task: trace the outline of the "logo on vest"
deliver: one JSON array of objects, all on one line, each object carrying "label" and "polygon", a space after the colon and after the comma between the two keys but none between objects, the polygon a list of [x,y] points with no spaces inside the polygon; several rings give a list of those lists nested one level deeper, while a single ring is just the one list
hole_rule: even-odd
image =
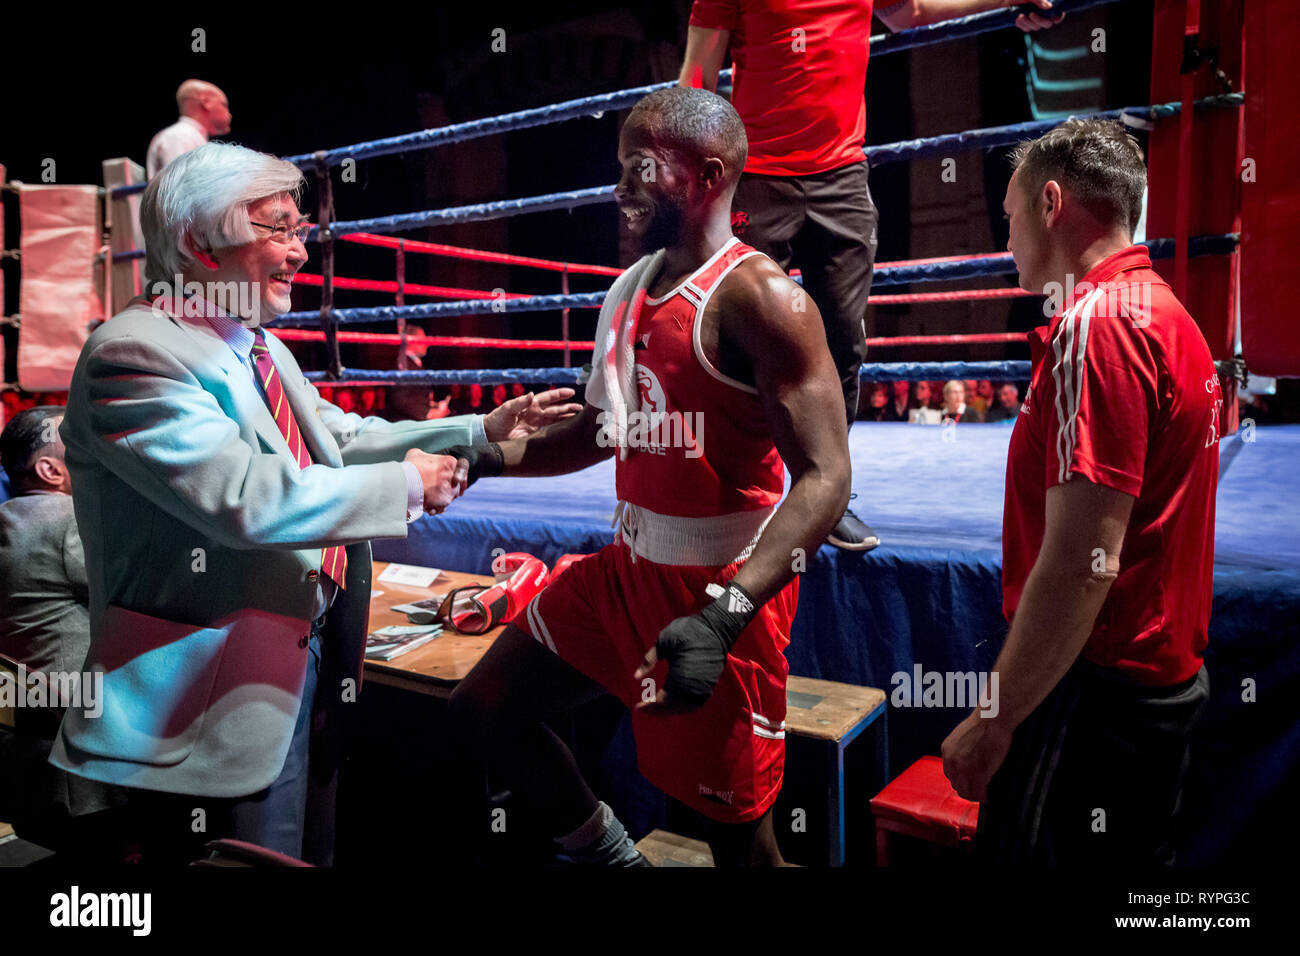
[{"label": "logo on vest", "polygon": [[640,409],[626,412],[625,431],[620,429],[616,413],[602,412],[596,417],[600,430],[597,435],[598,447],[624,447],[649,454],[665,455],[670,448],[682,448],[686,458],[698,458],[702,456],[703,412],[669,411],[665,392],[655,373],[639,363],[636,367],[636,383]]}]

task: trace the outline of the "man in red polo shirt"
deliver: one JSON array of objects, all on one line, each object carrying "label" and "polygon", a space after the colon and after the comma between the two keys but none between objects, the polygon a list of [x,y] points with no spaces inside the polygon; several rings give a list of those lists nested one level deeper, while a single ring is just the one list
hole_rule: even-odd
[{"label": "man in red polo shirt", "polygon": [[1115,122],[1071,120],[1018,149],[1004,204],[1022,289],[1045,294],[1057,310],[1046,330],[1009,448],[1004,519],[1003,610],[1012,626],[994,668],[999,676],[998,706],[969,715],[942,744],[945,771],[960,795],[982,802],[976,848],[993,860],[1053,865],[1173,863],[1171,838],[1192,727],[1208,697],[1208,678],[1202,663],[1212,599],[1213,537],[1221,403],[1219,379],[1204,335],[1152,267],[1146,248],[1131,244],[1147,176],[1138,144]]},{"label": "man in red polo shirt", "polygon": [[[734,65],[733,103],[745,126],[750,153],[733,201],[733,230],[742,239],[775,260],[782,269],[801,268],[804,289],[821,310],[827,341],[841,381],[849,426],[857,418],[860,367],[866,356],[866,309],[876,249],[877,212],[870,195],[864,143],[866,121],[865,86],[873,8],[873,0],[694,0],[680,85],[714,90],[729,45]],[[890,30],[901,30],[1017,4],[1020,0],[887,0],[874,11]],[[846,550],[870,550],[880,543],[876,532],[849,509],[827,538],[831,544]],[[1049,27],[1060,20],[1031,12],[1017,18],[1017,25],[1026,32]],[[1052,0],[1027,0],[1042,9],[1050,9]]]}]

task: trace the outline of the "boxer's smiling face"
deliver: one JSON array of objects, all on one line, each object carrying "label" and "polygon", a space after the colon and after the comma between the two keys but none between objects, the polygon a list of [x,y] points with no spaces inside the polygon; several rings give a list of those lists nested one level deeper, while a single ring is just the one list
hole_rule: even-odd
[{"label": "boxer's smiling face", "polygon": [[652,135],[639,126],[628,123],[620,136],[619,161],[622,169],[615,196],[624,225],[636,240],[643,254],[673,245],[680,239],[688,215],[691,175],[677,152],[657,143]]}]

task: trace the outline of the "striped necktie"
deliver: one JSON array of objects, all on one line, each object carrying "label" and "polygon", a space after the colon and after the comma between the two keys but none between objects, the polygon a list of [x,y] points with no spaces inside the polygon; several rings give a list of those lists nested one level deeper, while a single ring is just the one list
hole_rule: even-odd
[{"label": "striped necktie", "polygon": [[[304,443],[300,429],[289,406],[281,380],[270,354],[263,331],[259,328],[255,333],[255,341],[251,349],[259,378],[263,385],[268,405],[279,429],[300,468],[304,469],[313,464],[310,454]],[[322,571],[341,588],[345,588],[345,578],[347,562],[345,548],[340,545],[323,549],[322,558]]]}]

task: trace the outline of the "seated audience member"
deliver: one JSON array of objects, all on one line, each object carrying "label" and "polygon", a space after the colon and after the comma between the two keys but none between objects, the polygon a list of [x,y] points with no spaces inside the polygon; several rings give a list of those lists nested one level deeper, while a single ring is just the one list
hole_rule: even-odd
[{"label": "seated audience member", "polygon": [[89,646],[88,598],[82,547],[74,516],[69,474],[57,430],[64,411],[60,406],[40,406],[17,413],[0,434],[0,457],[9,479],[12,497],[0,505],[0,652],[33,670],[71,672],[79,670]]},{"label": "seated audience member", "polygon": [[1005,382],[1000,385],[996,393],[997,401],[987,414],[985,420],[991,422],[1013,421],[1019,413],[1020,406],[1019,391],[1017,385],[1011,382]]},{"label": "seated audience member", "polygon": [[911,394],[911,384],[905,381],[896,381],[891,384],[889,394],[881,420],[889,422],[906,422],[908,418],[908,413],[913,404]]},{"label": "seated audience member", "polygon": [[432,389],[425,385],[397,386],[389,386],[386,405],[381,414],[387,421],[427,420],[433,417],[434,397]]},{"label": "seated audience member", "polygon": [[[28,680],[24,702],[32,702],[39,690],[44,706],[17,706],[13,731],[0,734],[0,818],[12,823],[19,836],[53,850],[73,850],[93,857],[100,841],[95,832],[108,818],[87,816],[125,802],[122,791],[64,773],[47,762],[66,705],[95,709],[95,685],[88,680],[76,687],[69,682],[79,680],[89,645],[88,585],[82,545],[74,515],[70,473],[64,461],[64,448],[57,429],[65,410],[59,406],[39,406],[19,412],[0,433],[0,460],[9,480],[12,497],[0,505],[0,652],[26,669]],[[64,701],[63,690],[74,696]]]},{"label": "seated audience member", "polygon": [[951,380],[944,386],[943,395],[944,404],[940,414],[941,421],[976,423],[983,421],[983,415],[965,402],[966,391],[963,382],[959,380]]},{"label": "seated audience member", "polygon": [[919,404],[909,412],[909,416],[908,421],[913,424],[934,425],[942,424],[942,414],[940,410],[931,408],[924,404]]},{"label": "seated audience member", "polygon": [[891,420],[886,417],[890,396],[887,386],[883,383],[874,383],[871,387],[865,408],[860,411],[859,416],[860,420],[878,422]]},{"label": "seated audience member", "polygon": [[988,380],[982,380],[978,382],[975,398],[968,403],[974,406],[987,419],[987,411],[997,403],[992,382]]}]

